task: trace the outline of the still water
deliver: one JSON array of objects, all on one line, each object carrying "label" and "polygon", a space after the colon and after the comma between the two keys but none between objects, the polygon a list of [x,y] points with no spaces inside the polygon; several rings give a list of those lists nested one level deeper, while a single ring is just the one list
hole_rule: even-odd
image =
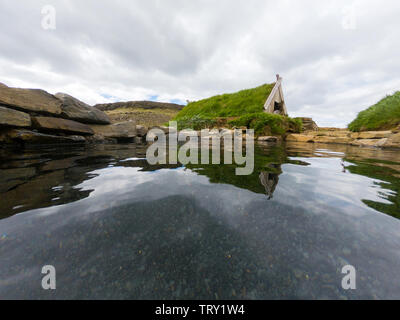
[{"label": "still water", "polygon": [[[285,146],[256,145],[255,170],[251,176],[235,176],[235,165],[168,165],[150,166],[145,159],[145,148],[132,145],[104,145],[87,148],[54,148],[35,150],[0,150],[0,299],[355,299],[400,299],[400,151],[381,150],[329,145],[289,144]],[[56,290],[43,291],[41,270],[45,264],[56,268]],[[342,285],[342,267],[352,265],[356,270],[356,290],[343,290]]]}]

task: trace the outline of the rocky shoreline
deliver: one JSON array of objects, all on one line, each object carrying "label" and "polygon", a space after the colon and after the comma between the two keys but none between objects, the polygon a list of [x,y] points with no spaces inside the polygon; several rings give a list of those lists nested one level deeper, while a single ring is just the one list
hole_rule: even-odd
[{"label": "rocky shoreline", "polygon": [[[145,143],[149,128],[138,124],[133,120],[116,123],[112,123],[107,114],[98,108],[89,105],[69,95],[62,93],[54,95],[38,89],[26,89],[12,88],[0,83],[0,146],[17,145],[79,144],[96,143]],[[364,147],[391,148],[400,148],[400,127],[389,131],[379,131],[351,132],[345,129],[329,128],[319,128],[311,118],[302,118],[304,133],[291,133],[280,136],[254,136],[257,141],[263,143],[277,143],[283,141],[294,142],[340,144]],[[219,128],[218,134],[221,138],[227,134],[235,134],[232,128]],[[167,134],[170,128],[157,126]],[[244,128],[238,128],[243,130],[243,139],[247,138]],[[210,133],[209,138],[217,133]],[[200,136],[200,130],[195,134]]]},{"label": "rocky shoreline", "polygon": [[388,148],[400,148],[400,126],[395,129],[386,131],[375,131],[353,132],[345,129],[329,128],[319,128],[318,130],[306,131],[300,134],[290,134],[286,137],[286,141],[291,142],[316,143],[339,144],[349,145],[363,147]]},{"label": "rocky shoreline", "polygon": [[43,90],[12,88],[0,83],[0,145],[27,144],[64,144],[79,143],[124,142],[133,142],[136,137],[136,122],[130,121],[112,124],[108,116],[102,111],[66,94],[60,93],[52,95]]}]

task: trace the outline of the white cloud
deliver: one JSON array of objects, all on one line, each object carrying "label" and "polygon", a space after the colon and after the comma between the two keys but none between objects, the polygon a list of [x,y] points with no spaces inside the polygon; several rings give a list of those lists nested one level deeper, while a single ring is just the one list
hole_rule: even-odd
[{"label": "white cloud", "polygon": [[[311,116],[322,126],[344,126],[361,110],[374,103],[384,95],[400,88],[399,70],[400,40],[398,36],[400,4],[397,0],[387,0],[384,5],[377,0],[327,2],[314,0],[294,1],[287,0],[281,1],[244,0],[236,1],[193,1],[175,0],[131,1],[125,0],[107,1],[95,0],[75,1],[59,0],[21,1],[2,0],[0,14],[1,42],[0,63],[0,81],[12,86],[43,88],[53,93],[67,92],[91,104],[119,100],[141,100],[156,96],[158,100],[195,100],[219,93],[230,92],[274,81],[276,72],[284,76],[284,85],[289,112],[296,116]],[[43,30],[41,26],[41,7],[50,4],[56,8],[57,18],[56,30]]]}]

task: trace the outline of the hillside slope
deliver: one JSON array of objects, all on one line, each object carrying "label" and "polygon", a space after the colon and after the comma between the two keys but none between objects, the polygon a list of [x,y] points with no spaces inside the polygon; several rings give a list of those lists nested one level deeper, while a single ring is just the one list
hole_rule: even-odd
[{"label": "hillside slope", "polygon": [[351,122],[348,126],[349,130],[356,132],[360,131],[377,130],[381,130],[390,129],[395,127],[400,124],[400,90],[394,94],[386,97],[380,101],[378,103],[359,113],[356,119]]},{"label": "hillside slope", "polygon": [[113,123],[124,121],[135,120],[137,124],[143,125],[148,127],[162,125],[166,123],[176,116],[180,110],[181,110],[185,107],[179,104],[147,101],[132,101],[128,102],[121,102],[95,105],[95,107],[105,112],[109,117]]},{"label": "hillside slope", "polygon": [[189,103],[182,111],[180,111],[175,119],[177,120],[195,118],[193,117],[202,118],[235,117],[241,116],[247,114],[263,112],[264,105],[275,84],[267,84],[251,89],[243,90],[235,93],[219,95],[198,101]]}]

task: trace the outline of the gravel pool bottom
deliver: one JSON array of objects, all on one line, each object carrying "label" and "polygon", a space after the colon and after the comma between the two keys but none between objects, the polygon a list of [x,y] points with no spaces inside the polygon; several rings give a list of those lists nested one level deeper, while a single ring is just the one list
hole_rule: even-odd
[{"label": "gravel pool bottom", "polygon": [[[145,148],[132,145],[102,145],[89,148],[52,148],[36,150],[0,150],[0,299],[315,299],[400,299],[400,151],[358,148],[338,145],[289,144],[285,146],[256,145],[255,170],[251,176],[235,176],[235,165],[149,165],[145,158]],[[56,290],[43,290],[41,268],[50,264],[56,268]],[[342,289],[342,267],[352,264],[356,271],[356,290]]]}]

